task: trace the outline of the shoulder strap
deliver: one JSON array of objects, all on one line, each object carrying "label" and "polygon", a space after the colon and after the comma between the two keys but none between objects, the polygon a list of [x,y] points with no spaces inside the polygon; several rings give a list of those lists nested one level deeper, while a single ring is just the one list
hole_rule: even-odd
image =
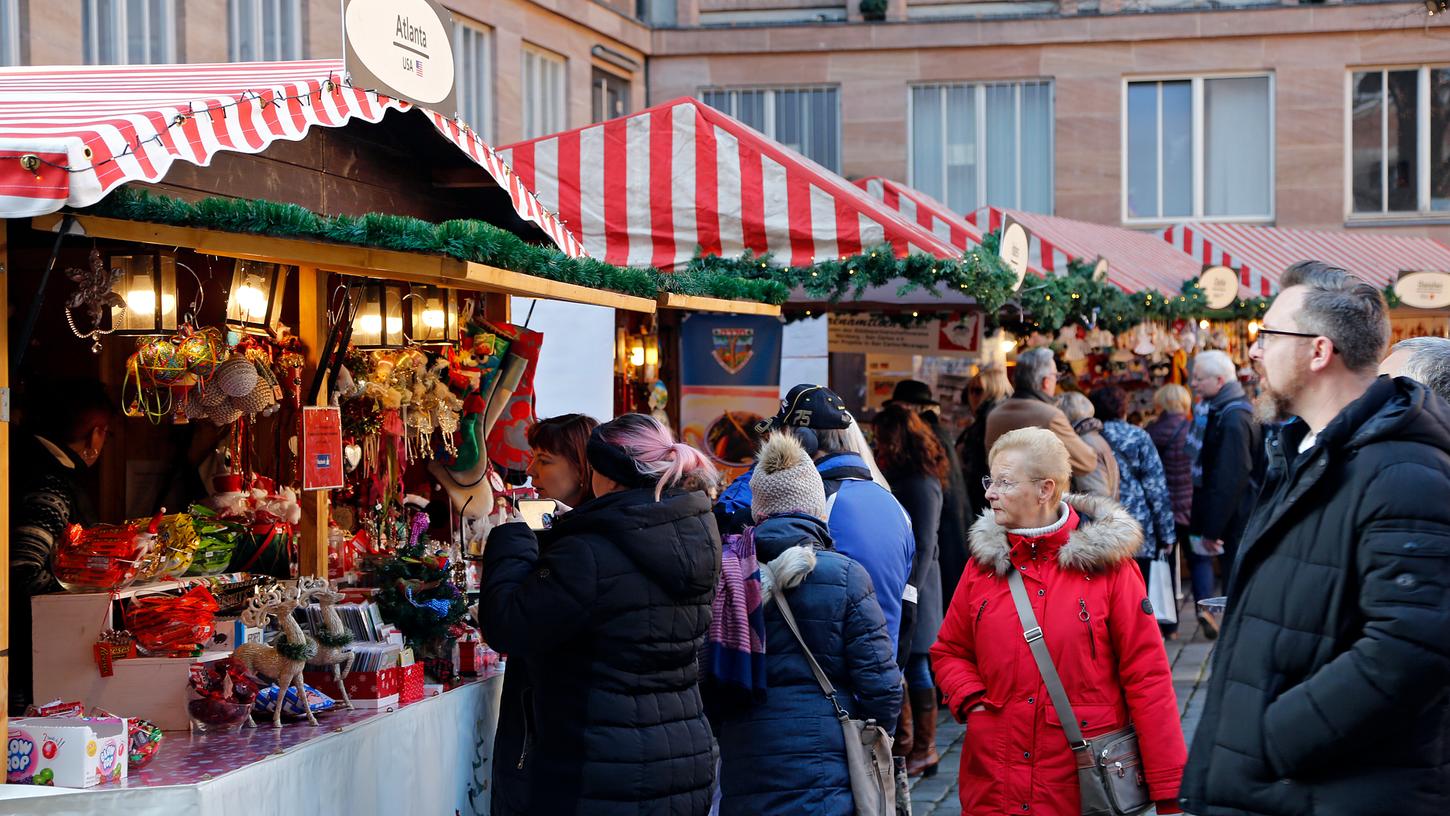
[{"label": "shoulder strap", "polygon": [[830,700],[836,711],[839,718],[844,718],[848,716],[846,711],[841,707],[836,696],[836,691],[828,678],[818,663],[801,635],[788,602],[784,596],[784,590],[780,589],[772,595],[783,618],[799,644],[806,659],[825,697]]},{"label": "shoulder strap", "polygon": [[1023,629],[1025,638],[1042,677],[1053,705],[1061,721],[1070,746],[1076,751],[1087,746],[1057,671],[1051,658],[1040,627],[1031,606],[1023,580],[1018,570],[1012,566],[1007,578],[1016,610]]}]

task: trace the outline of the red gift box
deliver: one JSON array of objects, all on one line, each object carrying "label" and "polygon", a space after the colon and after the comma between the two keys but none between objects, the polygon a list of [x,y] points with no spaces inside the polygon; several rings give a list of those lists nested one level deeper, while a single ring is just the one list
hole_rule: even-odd
[{"label": "red gift box", "polygon": [[424,668],[422,663],[415,663],[401,668],[402,676],[400,694],[400,703],[405,705],[420,701],[424,696]]},{"label": "red gift box", "polygon": [[[348,697],[356,708],[387,708],[399,704],[402,678],[400,668],[390,667],[374,672],[351,672],[343,676],[343,684],[346,688]],[[332,671],[305,671],[304,681],[339,702],[343,700],[342,692],[335,681]]]}]

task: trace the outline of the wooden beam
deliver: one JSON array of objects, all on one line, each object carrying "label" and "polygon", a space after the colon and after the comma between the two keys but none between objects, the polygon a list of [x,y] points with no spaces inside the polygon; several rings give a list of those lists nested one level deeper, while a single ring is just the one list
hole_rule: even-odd
[{"label": "wooden beam", "polygon": [[781,312],[780,306],[750,301],[742,301],[664,292],[659,295],[657,301],[659,308],[744,314],[778,316]]},{"label": "wooden beam", "polygon": [[[81,215],[75,220],[90,237],[190,248],[202,254],[269,261],[356,275],[443,286],[460,289],[566,301],[651,313],[657,308],[655,300],[551,280],[482,264],[426,253],[413,253],[312,241],[243,234]],[[32,227],[47,232],[59,225],[62,215],[54,214],[33,218]]]},{"label": "wooden beam", "polygon": [[[0,734],[8,733],[9,669],[10,625],[9,604],[10,520],[7,516],[6,523],[0,523],[0,565],[7,566],[0,574],[0,702]],[[3,414],[0,418],[0,450],[8,457],[12,454],[10,427],[10,417],[12,394],[10,379],[10,351],[9,330],[0,330],[0,394],[4,394]],[[8,256],[7,221],[0,218],[0,314],[8,314]],[[10,481],[9,474],[12,463],[7,461],[0,469],[0,506],[10,507]]]},{"label": "wooden beam", "polygon": [[[329,329],[327,314],[328,294],[328,274],[310,266],[299,266],[297,275],[299,288],[299,313],[297,335],[304,345],[305,355],[303,382],[311,383],[317,372]],[[323,577],[328,576],[329,530],[330,513],[329,504],[330,490],[313,490],[301,492],[302,518],[299,533],[299,571],[302,576]],[[319,393],[318,404],[327,405],[328,389],[324,387]],[[296,430],[301,444],[300,414]]]},{"label": "wooden beam", "polygon": [[466,279],[481,291],[493,291],[517,296],[547,299],[610,307],[630,311],[652,313],[656,311],[657,305],[656,300],[550,280],[468,261]]},{"label": "wooden beam", "polygon": [[471,165],[464,167],[435,167],[431,175],[431,183],[433,187],[444,189],[467,189],[496,188],[500,186],[485,172],[479,172],[480,168],[476,165]]}]

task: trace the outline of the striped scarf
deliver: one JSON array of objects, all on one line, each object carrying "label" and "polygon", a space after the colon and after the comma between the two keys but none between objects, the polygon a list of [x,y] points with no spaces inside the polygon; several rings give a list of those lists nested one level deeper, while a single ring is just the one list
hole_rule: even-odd
[{"label": "striped scarf", "polygon": [[712,618],[700,660],[705,681],[714,687],[726,703],[757,704],[764,701],[767,687],[765,651],[765,626],[759,568],[753,537],[753,528],[747,528],[743,534],[727,536],[723,539],[722,566],[712,606]]}]

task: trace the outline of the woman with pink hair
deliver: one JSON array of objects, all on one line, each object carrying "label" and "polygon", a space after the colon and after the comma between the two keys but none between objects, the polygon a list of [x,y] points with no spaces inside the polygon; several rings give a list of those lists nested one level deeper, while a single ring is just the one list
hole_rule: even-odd
[{"label": "woman with pink hair", "polygon": [[708,493],[718,482],[718,473],[700,451],[675,441],[669,430],[653,417],[629,413],[594,429],[585,448],[595,497],[556,519],[551,528],[536,533],[520,522],[506,523],[492,530],[484,555],[480,620],[488,644],[509,656],[502,711],[494,749],[493,814],[645,813],[706,814],[710,808],[717,756],[699,693],[697,654],[706,636],[722,551]]}]

